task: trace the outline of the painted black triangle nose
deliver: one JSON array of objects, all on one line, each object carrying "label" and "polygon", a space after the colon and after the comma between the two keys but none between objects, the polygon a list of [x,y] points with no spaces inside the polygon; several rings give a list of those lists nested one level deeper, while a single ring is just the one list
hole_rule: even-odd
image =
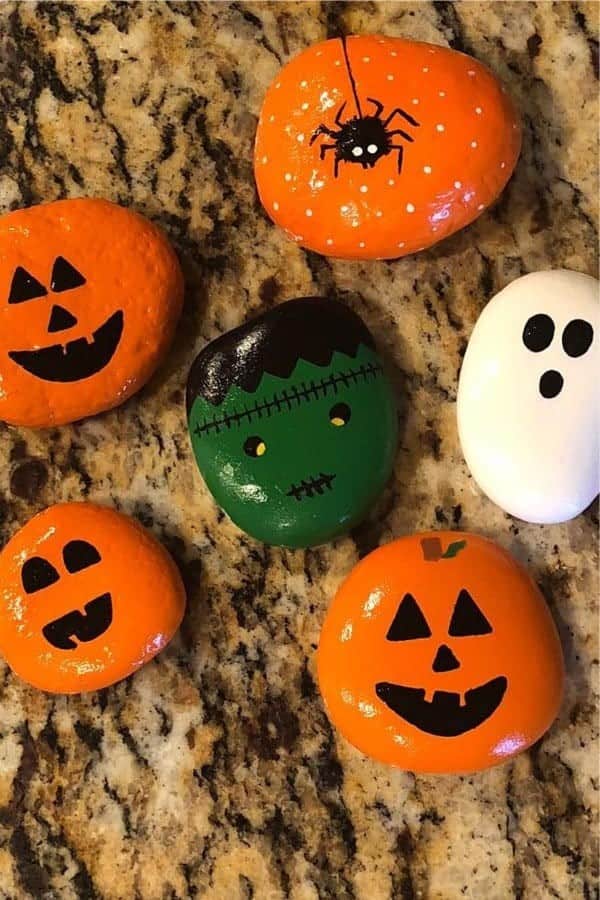
[{"label": "painted black triangle nose", "polygon": [[47,331],[50,333],[65,330],[77,324],[77,319],[69,311],[58,305],[54,305],[52,309]]},{"label": "painted black triangle nose", "polygon": [[446,645],[441,645],[438,649],[432,665],[433,672],[443,672],[455,670],[460,667],[460,663],[450,648]]}]

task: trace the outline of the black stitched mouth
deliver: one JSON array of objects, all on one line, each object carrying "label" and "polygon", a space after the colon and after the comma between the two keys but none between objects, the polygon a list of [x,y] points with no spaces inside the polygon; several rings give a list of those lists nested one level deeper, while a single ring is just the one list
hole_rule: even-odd
[{"label": "black stitched mouth", "polygon": [[294,497],[299,501],[303,499],[314,497],[316,495],[323,495],[326,490],[332,490],[332,483],[336,476],[335,474],[319,473],[318,477],[312,477],[302,480],[299,485],[293,484],[286,495]]},{"label": "black stitched mouth", "polygon": [[72,638],[76,637],[80,642],[88,642],[94,640],[100,636],[108,629],[112,622],[112,602],[110,593],[105,593],[88,602],[84,608],[86,613],[75,610],[68,613],[44,626],[42,632],[47,641],[54,647],[64,650],[75,649],[78,645]]},{"label": "black stitched mouth", "polygon": [[93,339],[90,344],[84,337],[64,344],[57,344],[36,350],[10,351],[8,355],[16,363],[31,374],[46,381],[67,383],[85,379],[101,371],[111,360],[121,339],[124,318],[123,312],[118,310],[108,320],[93,333]]},{"label": "black stitched mouth", "polygon": [[461,694],[453,692],[436,691],[431,701],[425,701],[425,690],[384,682],[377,683],[375,687],[377,695],[392,711],[425,733],[446,737],[458,736],[479,726],[495,712],[503,698],[508,684],[506,676],[499,676],[480,686],[466,692],[464,706],[460,705]]}]

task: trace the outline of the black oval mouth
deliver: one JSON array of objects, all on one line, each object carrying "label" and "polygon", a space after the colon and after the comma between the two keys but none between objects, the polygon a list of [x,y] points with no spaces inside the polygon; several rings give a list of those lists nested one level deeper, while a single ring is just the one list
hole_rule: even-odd
[{"label": "black oval mouth", "polygon": [[539,388],[542,397],[549,399],[553,399],[560,393],[564,384],[563,376],[557,370],[548,370],[540,377]]},{"label": "black oval mouth", "polygon": [[74,610],[51,622],[42,629],[43,635],[52,646],[64,650],[75,649],[78,645],[73,638],[77,638],[80,642],[88,642],[94,640],[103,634],[110,626],[112,622],[112,602],[110,593],[105,593],[88,602],[85,606],[85,614],[78,610]]},{"label": "black oval mouth", "polygon": [[64,344],[57,344],[36,350],[9,351],[9,358],[31,374],[45,381],[67,383],[82,380],[98,373],[109,363],[115,352],[120,341],[123,329],[124,319],[123,311],[119,310],[93,333],[93,339],[90,344],[84,337]]},{"label": "black oval mouth", "polygon": [[493,714],[501,703],[507,688],[508,682],[506,677],[500,676],[466,692],[464,705],[460,705],[460,694],[455,692],[435,691],[432,701],[425,701],[425,689],[407,687],[387,682],[378,682],[375,687],[377,696],[395,713],[425,733],[443,737],[456,737],[479,726]]}]

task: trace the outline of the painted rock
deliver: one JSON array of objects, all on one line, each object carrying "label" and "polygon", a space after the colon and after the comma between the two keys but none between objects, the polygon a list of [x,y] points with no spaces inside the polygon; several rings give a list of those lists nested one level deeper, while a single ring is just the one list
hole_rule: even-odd
[{"label": "painted rock", "polygon": [[490,541],[468,533],[432,532],[403,538],[373,551],[355,567],[334,598],[323,627],[318,652],[318,679],[330,719],[353,745],[372,758],[416,772],[470,772],[500,764],[531,745],[548,729],[557,714],[563,693],[563,663],[559,638],[544,599],[529,576],[508,553]]},{"label": "painted rock", "polygon": [[136,521],[113,510],[87,503],[67,503],[50,507],[34,517],[9,541],[0,554],[0,652],[17,675],[37,688],[54,693],[77,693],[106,687],[136,671],[164,648],[180,625],[185,605],[185,594],[179,572],[165,549]]},{"label": "painted rock", "polygon": [[237,525],[252,536],[267,543],[292,547],[316,546],[345,532],[361,520],[382,490],[391,473],[397,440],[397,416],[393,393],[371,335],[363,321],[342,303],[316,298],[304,298],[285,302],[267,313],[209,343],[197,357],[190,372],[187,388],[189,430],[198,467],[215,499]]},{"label": "painted rock", "polygon": [[589,276],[564,270],[531,273],[511,283],[488,303],[476,324],[466,352],[460,377],[457,403],[458,425],[463,452],[471,473],[482,490],[506,512],[532,523],[554,523],[568,520],[582,512],[599,493],[598,438],[600,431],[598,385],[598,282]]},{"label": "painted rock", "polygon": [[260,198],[269,215],[294,240],[315,252],[343,258],[394,258],[424,249],[469,224],[498,197],[513,171],[520,149],[520,129],[514,106],[493,74],[474,58],[440,46],[394,38],[355,36],[315,44],[291,60],[278,74],[268,90],[261,110],[255,145],[255,175]]},{"label": "painted rock", "polygon": [[4,293],[0,337],[0,419],[14,425],[44,427],[67,423],[115,407],[133,394],[149,379],[170,345],[182,305],[183,279],[175,254],[159,229],[141,216],[110,202],[94,199],[74,199],[54,202],[9,213],[0,219],[0,284]]}]

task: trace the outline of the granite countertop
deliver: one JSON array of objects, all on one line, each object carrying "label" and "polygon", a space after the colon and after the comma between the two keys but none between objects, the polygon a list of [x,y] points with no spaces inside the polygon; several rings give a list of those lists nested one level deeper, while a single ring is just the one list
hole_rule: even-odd
[{"label": "granite countertop", "polygon": [[[112,413],[43,433],[1,426],[0,523],[2,544],[36,511],[56,501],[87,499],[113,505],[141,519],[171,550],[188,584],[189,608],[180,634],[163,654],[133,678],[97,694],[68,698],[47,696],[22,684],[0,663],[0,898],[142,900],[201,897],[210,900],[481,898],[598,898],[596,829],[597,749],[597,515],[593,509],[565,526],[527,526],[504,514],[475,489],[460,453],[455,422],[456,377],[470,331],[486,300],[516,276],[535,269],[564,266],[592,274],[596,272],[598,7],[595,3],[43,3],[5,3],[0,7],[0,211],[66,196],[97,195],[129,205],[164,226],[179,253],[187,280],[186,308],[173,351],[159,373],[139,395]],[[391,263],[337,262],[302,251],[270,224],[256,199],[250,156],[261,96],[282,62],[312,42],[342,32],[378,31],[441,43],[472,53],[504,79],[524,115],[524,148],[514,177],[496,207],[467,229],[429,251]],[[417,777],[366,760],[330,728],[316,689],[314,652],[329,600],[358,558],[380,543],[417,529],[458,527],[492,536],[530,567],[550,603],[562,637],[568,668],[567,695],[559,720],[540,743],[510,764],[472,777]],[[317,550],[295,552],[265,547],[243,536],[215,507],[197,472],[186,433],[182,396],[188,365],[204,342],[279,301],[296,296],[335,293],[361,313],[394,363],[407,417],[393,482],[368,521],[350,536]]]}]

